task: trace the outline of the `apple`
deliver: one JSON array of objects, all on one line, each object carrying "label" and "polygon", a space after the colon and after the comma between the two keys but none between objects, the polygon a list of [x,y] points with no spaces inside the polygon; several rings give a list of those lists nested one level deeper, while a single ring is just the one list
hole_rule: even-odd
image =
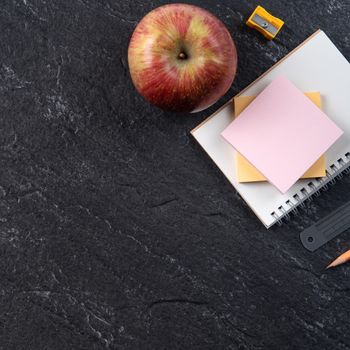
[{"label": "apple", "polygon": [[235,45],[230,34],[224,24],[211,13],[199,7],[186,4],[169,4],[157,8],[146,15],[138,24],[130,40],[128,51],[128,62],[132,80],[139,93],[148,101],[161,109],[178,112],[195,112],[205,109],[214,103],[226,93],[233,81],[237,66],[237,54]]}]

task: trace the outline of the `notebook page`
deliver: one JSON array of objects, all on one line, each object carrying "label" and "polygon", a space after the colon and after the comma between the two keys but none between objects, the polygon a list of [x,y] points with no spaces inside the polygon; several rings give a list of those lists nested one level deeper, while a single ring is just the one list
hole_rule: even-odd
[{"label": "notebook page", "polygon": [[[257,95],[275,78],[280,75],[284,75],[289,79],[302,91],[320,91],[322,96],[324,112],[345,132],[342,136],[326,153],[327,163],[329,172],[333,172],[328,166],[337,163],[340,158],[347,162],[345,154],[350,151],[350,100],[347,95],[350,90],[350,64],[338,50],[324,32],[319,31],[309,40],[291,55],[283,60],[254,83],[243,91],[242,95]],[[316,180],[300,180],[286,193],[282,194],[273,186],[268,183],[238,183],[235,177],[235,163],[232,149],[219,134],[230,124],[233,119],[232,103],[229,103],[217,113],[197,128],[192,131],[193,135],[221,170],[267,228],[276,222],[276,218],[272,214],[299,203],[294,196],[296,195],[302,198],[305,190],[310,191],[309,184],[319,185]],[[294,142],[299,142],[296,134],[294,139],[285,141],[292,146]]]}]

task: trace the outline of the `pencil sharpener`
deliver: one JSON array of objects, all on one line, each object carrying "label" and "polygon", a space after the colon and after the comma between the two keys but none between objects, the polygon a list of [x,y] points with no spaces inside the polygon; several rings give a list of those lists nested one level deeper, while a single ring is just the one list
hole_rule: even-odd
[{"label": "pencil sharpener", "polygon": [[275,37],[282,27],[285,22],[280,19],[273,16],[262,7],[258,5],[245,24],[249,25],[248,26],[257,30],[264,35],[267,39],[271,40]]}]

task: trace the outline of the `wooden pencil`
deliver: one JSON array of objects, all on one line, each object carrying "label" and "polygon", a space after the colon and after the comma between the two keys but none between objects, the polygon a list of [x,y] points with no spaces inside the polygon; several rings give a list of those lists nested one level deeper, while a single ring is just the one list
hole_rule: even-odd
[{"label": "wooden pencil", "polygon": [[337,258],[330,264],[327,267],[327,269],[333,267],[340,265],[350,260],[350,250],[348,250],[348,251],[342,254]]}]

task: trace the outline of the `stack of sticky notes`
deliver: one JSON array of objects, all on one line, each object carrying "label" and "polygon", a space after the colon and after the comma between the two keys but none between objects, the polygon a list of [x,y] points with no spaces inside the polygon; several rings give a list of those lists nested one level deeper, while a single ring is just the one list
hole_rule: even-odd
[{"label": "stack of sticky notes", "polygon": [[237,151],[235,156],[238,182],[245,182],[268,181],[284,194],[299,178],[313,178],[326,176],[326,163],[324,153],[342,134],[341,129],[322,111],[321,96],[319,92],[303,93],[290,81],[286,77],[280,76],[274,80],[257,96],[239,96],[234,99],[236,119],[223,131],[222,135]]}]

